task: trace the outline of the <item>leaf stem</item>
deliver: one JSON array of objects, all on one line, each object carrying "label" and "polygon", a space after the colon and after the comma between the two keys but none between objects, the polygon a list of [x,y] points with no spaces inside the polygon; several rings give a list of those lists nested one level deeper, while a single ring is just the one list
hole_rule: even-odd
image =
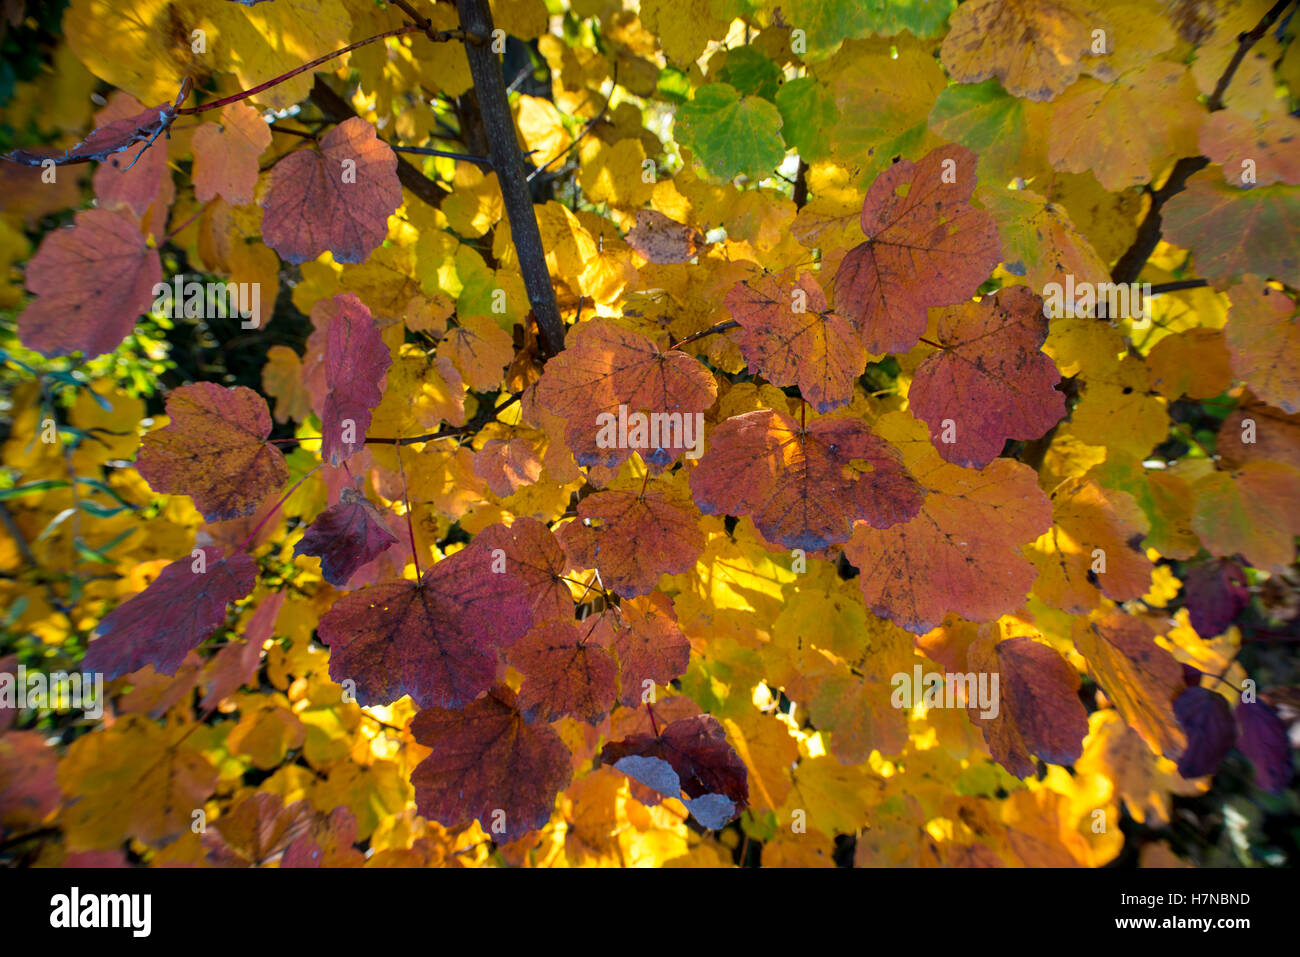
[{"label": "leaf stem", "polygon": [[414,532],[408,489],[404,473],[404,468],[401,453],[401,443],[397,443],[395,449],[400,477],[402,483],[403,497],[413,560],[415,566],[417,583],[422,578],[422,574]]},{"label": "leaf stem", "polygon": [[242,543],[238,546],[238,551],[246,550],[267,521],[277,514],[289,497],[309,478],[324,465],[323,461],[303,475],[284,495],[274,507],[257,524]]},{"label": "leaf stem", "polygon": [[178,109],[177,115],[193,115],[222,107],[246,99],[275,86],[302,73],[310,71],[332,59],[379,40],[420,31],[421,27],[414,24],[407,25],[366,38],[317,58],[297,68],[242,92],[198,106]]}]

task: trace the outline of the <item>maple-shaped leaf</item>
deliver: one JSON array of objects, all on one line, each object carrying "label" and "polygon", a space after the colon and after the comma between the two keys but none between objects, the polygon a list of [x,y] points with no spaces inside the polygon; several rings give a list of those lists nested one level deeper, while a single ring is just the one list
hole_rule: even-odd
[{"label": "maple-shaped leaf", "polygon": [[103,672],[109,680],[151,664],[159,674],[175,675],[186,655],[216,631],[225,621],[227,605],[247,595],[252,589],[258,573],[257,562],[243,551],[223,557],[218,549],[205,547],[194,549],[202,554],[187,556],[168,565],[146,589],[121,604],[101,620],[97,630],[100,637],[88,646],[84,661],[86,669]]},{"label": "maple-shaped leaf", "polygon": [[153,289],[161,280],[161,265],[157,250],[149,246],[136,218],[126,211],[91,209],[77,213],[72,227],[51,232],[26,267],[26,287],[37,296],[18,318],[18,334],[23,345],[50,358],[80,351],[90,358],[114,350],[133,329],[139,315],[149,310],[154,297]]},{"label": "maple-shaped leaf", "polygon": [[1120,603],[1145,595],[1151,581],[1152,564],[1141,545],[1150,525],[1134,497],[1126,491],[1104,488],[1092,477],[1085,476],[1066,480],[1052,492],[1053,523],[1026,554],[1040,570],[1034,593],[1047,603],[1070,614],[1083,614],[1100,604],[1102,595]]},{"label": "maple-shaped leaf", "polygon": [[222,108],[220,123],[205,123],[193,135],[193,149],[195,158],[193,178],[196,199],[205,202],[219,195],[233,206],[247,205],[253,201],[259,172],[258,159],[272,142],[271,129],[256,110],[244,103],[232,103]]},{"label": "maple-shaped leaf", "polygon": [[1228,557],[1239,553],[1253,566],[1279,574],[1292,564],[1296,553],[1295,538],[1300,532],[1300,469],[1280,462],[1256,461],[1247,463],[1235,470],[1210,472],[1194,482],[1195,504],[1191,518],[1192,527],[1211,554]]},{"label": "maple-shaped leaf", "polygon": [[944,461],[980,469],[999,455],[1007,439],[1029,440],[1042,436],[1065,415],[1065,398],[1055,387],[1061,376],[1053,362],[1041,349],[1049,331],[1041,299],[1023,286],[1013,286],[981,300],[943,310],[938,319],[937,338],[942,349],[924,360],[915,372],[908,396],[914,415],[928,423],[934,445]]},{"label": "maple-shaped leaf", "polygon": [[352,293],[340,293],[333,298],[336,309],[328,327],[325,352],[324,375],[327,388],[322,419],[322,457],[337,467],[363,445],[373,409],[381,402],[386,374],[393,361],[369,309]]},{"label": "maple-shaped leaf", "polygon": [[847,253],[835,273],[835,310],[855,323],[869,354],[910,351],[925,331],[928,307],[953,305],[970,298],[1001,258],[1001,242],[993,216],[968,202],[976,185],[976,155],[964,146],[946,146],[933,150],[917,163],[901,159],[878,176],[868,190],[861,214],[861,228],[867,239]]},{"label": "maple-shaped leaf", "polygon": [[269,186],[261,203],[265,211],[262,224],[263,241],[289,263],[304,263],[329,250],[337,263],[361,263],[382,243],[387,233],[387,219],[402,202],[396,153],[376,135],[373,125],[354,115],[335,127],[320,140],[319,149],[299,149],[280,160],[271,170]]},{"label": "maple-shaped leaf", "polygon": [[510,335],[489,317],[468,316],[458,318],[458,325],[447,331],[437,349],[438,357],[447,357],[461,374],[466,384],[471,390],[482,391],[493,389],[501,382],[503,371],[515,354]]},{"label": "maple-shaped leaf", "polygon": [[1231,280],[1248,273],[1266,276],[1300,287],[1300,232],[1293,228],[1300,214],[1300,189],[1283,185],[1242,187],[1225,183],[1220,172],[1205,169],[1189,178],[1186,188],[1169,199],[1161,212],[1165,239],[1192,251],[1196,272],[1211,280]]},{"label": "maple-shaped leaf", "polygon": [[520,712],[514,692],[500,685],[460,710],[427,708],[416,714],[410,729],[417,743],[433,750],[411,773],[418,813],[452,830],[478,820],[483,830],[506,843],[544,825],[551,816],[557,794],[570,782],[572,771],[569,751],[560,737],[546,724],[529,724]]},{"label": "maple-shaped leaf", "polygon": [[280,866],[298,868],[337,867],[363,867],[367,857],[354,847],[358,838],[357,818],[348,806],[339,806],[326,816],[314,814],[307,832],[296,837],[285,850]]},{"label": "maple-shaped leaf", "polygon": [[818,418],[804,426],[779,411],[763,409],[727,419],[713,431],[708,452],[691,474],[691,487],[699,507],[705,514],[750,514],[765,538],[788,548],[815,550],[847,540],[855,522],[864,522],[874,528],[887,528],[916,516],[924,493],[901,463],[901,454],[860,419],[835,415]]},{"label": "maple-shaped leaf", "polygon": [[20,149],[1,155],[3,159],[29,166],[43,166],[51,159],[56,166],[107,160],[112,155],[126,151],[139,142],[145,144],[136,155],[136,159],[164,132],[169,129],[176,116],[176,111],[189,93],[190,83],[187,77],[175,102],[162,104],[107,123],[95,129],[82,141],[64,151],[35,151]]},{"label": "maple-shaped leaf", "polygon": [[678,626],[671,599],[658,591],[648,595],[624,601],[619,605],[606,608],[596,623],[592,639],[610,649],[618,660],[620,688],[619,702],[629,707],[638,707],[655,685],[666,686],[686,671],[692,645]]},{"label": "maple-shaped leaf", "polygon": [[509,662],[524,676],[519,691],[518,706],[526,721],[530,722],[539,716],[543,722],[551,722],[564,715],[572,715],[595,725],[611,711],[617,697],[617,666],[615,660],[592,636],[593,624],[553,619],[542,623],[509,650]]},{"label": "maple-shaped leaf", "polygon": [[1231,369],[1235,376],[1247,382],[1254,394],[1265,402],[1292,414],[1300,412],[1300,308],[1283,291],[1273,288],[1255,276],[1245,276],[1242,282],[1228,291],[1232,303],[1224,333],[1224,340],[1229,352]]},{"label": "maple-shaped leaf", "polygon": [[1261,702],[1242,702],[1233,710],[1238,732],[1237,747],[1251,762],[1254,768],[1256,783],[1270,793],[1281,794],[1289,785],[1294,772],[1292,751],[1286,727],[1273,710]]},{"label": "maple-shaped leaf", "polygon": [[240,386],[225,388],[213,382],[200,382],[175,389],[168,395],[165,408],[170,424],[144,436],[136,467],[155,492],[189,495],[208,522],[236,518],[253,513],[267,496],[281,488],[289,478],[288,466],[281,452],[267,440],[273,426],[265,400],[253,390]]},{"label": "maple-shaped leaf", "polygon": [[1222,634],[1251,599],[1244,569],[1235,561],[1212,558],[1187,567],[1184,576],[1185,600],[1191,625],[1202,638],[1209,639]]},{"label": "maple-shaped leaf", "polygon": [[845,556],[860,570],[859,583],[866,606],[875,613],[919,635],[939,625],[951,611],[973,621],[989,621],[1020,606],[1035,581],[1035,570],[1019,549],[1051,526],[1051,504],[1038,485],[1033,469],[1008,459],[997,459],[978,472],[943,462],[922,426],[904,412],[884,415],[877,425],[883,435],[903,451],[903,460],[926,495],[915,518],[881,531],[859,523],[845,548]]},{"label": "maple-shaped leaf", "polygon": [[[704,438],[696,432],[697,415],[712,406],[718,390],[712,374],[698,360],[678,350],[662,351],[652,340],[601,318],[580,324],[569,333],[565,350],[549,362],[537,385],[536,398],[543,407],[567,420],[566,442],[580,465],[616,467],[637,451],[646,462],[659,466],[668,464]],[[633,415],[641,413],[639,433]],[[687,442],[686,430],[690,430],[692,442]]]},{"label": "maple-shaped leaf", "polygon": [[601,760],[666,797],[679,798],[706,829],[719,830],[744,810],[748,803],[748,777],[746,767],[727,740],[725,730],[711,715],[699,715],[668,723],[656,733],[633,735],[623,740],[606,744],[601,753]]},{"label": "maple-shaped leaf", "polygon": [[1117,611],[1075,629],[1075,645],[1086,660],[1093,676],[1128,724],[1158,753],[1176,761],[1188,743],[1173,709],[1173,701],[1185,688],[1182,668],[1172,654],[1156,643],[1154,631],[1145,620]]},{"label": "maple-shaped leaf", "polygon": [[388,704],[407,694],[422,707],[460,707],[491,686],[497,670],[498,651],[514,643],[527,632],[532,620],[529,597],[522,583],[510,573],[493,574],[491,554],[473,544],[426,569],[420,581],[397,580],[366,587],[343,595],[319,620],[318,635],[331,649],[329,665],[331,679],[338,683],[353,680],[359,705]]},{"label": "maple-shaped leaf", "polygon": [[805,272],[793,281],[789,275],[766,275],[737,284],[726,297],[726,306],[742,330],[735,338],[748,365],[777,386],[799,386],[800,394],[822,413],[851,401],[855,379],[862,373],[867,356],[855,328],[845,319],[830,311],[824,291],[813,275]]},{"label": "maple-shaped leaf", "polygon": [[281,860],[289,846],[299,838],[307,834],[316,815],[309,802],[302,800],[286,806],[280,795],[260,791],[251,794],[221,816],[203,836],[207,862],[215,866],[264,866]]},{"label": "maple-shaped leaf", "polygon": [[320,557],[323,579],[337,587],[343,587],[357,570],[384,552],[397,540],[383,521],[379,512],[364,495],[351,486],[342,488],[339,502],[322,512],[312,523],[294,548],[294,555],[303,554]]},{"label": "maple-shaped leaf", "polygon": [[1185,778],[1201,777],[1215,772],[1235,742],[1236,732],[1231,706],[1223,696],[1207,688],[1193,686],[1185,689],[1173,702],[1174,713],[1186,736],[1187,746],[1178,759],[1178,771]]},{"label": "maple-shaped leaf", "polygon": [[1068,0],[973,0],[959,5],[950,20],[950,29],[941,48],[942,64],[952,78],[963,83],[976,83],[995,76],[1012,96],[1035,100],[1051,100],[1077,80],[1093,42],[1093,18],[1087,8],[1077,8]]},{"label": "maple-shaped leaf", "polygon": [[636,224],[625,238],[628,245],[649,262],[655,264],[687,263],[696,256],[704,241],[704,236],[698,229],[675,221],[658,211],[649,209],[639,209],[636,215]]},{"label": "maple-shaped leaf", "polygon": [[104,849],[121,846],[126,836],[160,848],[191,832],[194,809],[202,808],[216,787],[220,775],[196,742],[186,740],[187,730],[161,724],[138,715],[124,715],[109,726],[81,736],[71,743],[58,768],[59,786],[65,794],[74,797],[64,807],[59,820],[69,850]]},{"label": "maple-shaped leaf", "polygon": [[574,521],[560,528],[558,538],[574,567],[599,569],[603,584],[627,598],[652,592],[662,574],[676,574],[690,569],[704,548],[704,533],[699,529],[700,514],[689,494],[675,479],[661,478],[646,482],[640,491],[613,486],[590,495],[580,501]]},{"label": "maple-shaped leaf", "polygon": [[488,484],[489,489],[500,498],[506,498],[523,487],[535,484],[540,478],[544,466],[532,443],[520,436],[509,439],[490,439],[476,452],[474,460],[474,473]]},{"label": "maple-shaped leaf", "polygon": [[528,517],[519,517],[511,525],[497,524],[483,530],[474,538],[474,545],[490,553],[494,574],[508,573],[520,582],[529,599],[535,623],[550,619],[572,620],[574,611],[574,602],[563,576],[567,559],[558,539],[544,523]]},{"label": "maple-shaped leaf", "polygon": [[1220,165],[1225,181],[1234,186],[1254,184],[1269,185],[1276,183],[1300,184],[1300,161],[1294,145],[1300,136],[1300,119],[1286,114],[1252,118],[1230,109],[1208,114],[1201,123],[1198,140],[1200,150],[1214,163]]},{"label": "maple-shaped leaf", "polygon": [[1031,755],[1053,764],[1071,765],[1081,756],[1083,739],[1088,733],[1088,715],[1077,695],[1081,683],[1078,672],[1054,649],[1027,636],[1000,640],[988,635],[970,646],[966,663],[971,672],[999,675],[998,713],[987,715],[974,699],[967,704],[971,722],[981,728],[992,756],[1015,777],[1026,778],[1037,771]]}]

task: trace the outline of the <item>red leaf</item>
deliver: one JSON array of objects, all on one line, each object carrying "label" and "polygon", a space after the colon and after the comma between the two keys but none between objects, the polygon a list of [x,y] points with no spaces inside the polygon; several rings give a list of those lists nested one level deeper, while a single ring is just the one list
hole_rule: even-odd
[{"label": "red leaf", "polygon": [[709,830],[719,830],[745,809],[748,799],[747,768],[727,741],[723,727],[711,715],[701,715],[673,722],[661,728],[658,735],[637,734],[622,741],[606,744],[600,759],[667,797],[679,798],[684,791],[683,802],[697,819]]},{"label": "red leaf", "polygon": [[419,582],[399,580],[366,587],[344,595],[319,620],[318,635],[331,648],[329,671],[334,682],[354,681],[359,705],[388,704],[407,694],[422,707],[461,707],[491,686],[497,671],[498,651],[518,641],[528,630],[532,620],[527,589],[516,576],[491,572],[491,554],[475,543],[431,566]]},{"label": "red leaf", "polygon": [[1007,439],[1029,440],[1043,435],[1065,415],[1065,398],[1055,387],[1061,376],[1051,359],[1040,350],[1049,330],[1040,298],[1022,286],[1014,286],[981,300],[944,310],[938,320],[938,342],[945,348],[927,358],[917,369],[908,395],[914,415],[929,424],[932,443],[946,462],[981,469],[999,455]]},{"label": "red leaf", "polygon": [[194,168],[193,179],[196,199],[203,203],[219,195],[233,206],[247,205],[253,201],[259,170],[258,159],[273,140],[270,128],[257,111],[244,103],[232,103],[221,110],[221,123],[205,123],[193,135]]},{"label": "red leaf", "polygon": [[151,664],[159,674],[175,675],[187,653],[209,637],[225,622],[227,604],[248,595],[257,579],[258,567],[254,559],[240,551],[223,558],[217,548],[202,548],[203,558],[186,556],[165,567],[153,583],[106,615],[98,625],[99,638],[88,645],[83,664],[87,670],[102,671],[109,680]]},{"label": "red leaf", "polygon": [[492,557],[494,573],[497,567],[517,578],[528,595],[535,623],[549,619],[572,620],[574,611],[574,602],[563,576],[567,560],[559,541],[546,525],[532,518],[520,517],[511,525],[497,524],[484,529],[474,538],[474,544],[488,551]]},{"label": "red leaf", "polygon": [[910,474],[902,467],[900,454],[859,419],[842,416],[821,417],[803,427],[781,412],[765,409],[729,418],[713,431],[709,450],[692,473],[691,486],[698,506],[705,514],[751,514],[764,538],[787,547],[817,550],[848,539],[855,521],[863,521],[875,528],[886,528],[914,517],[922,504],[923,493]]},{"label": "red leaf", "polygon": [[1001,641],[985,637],[970,646],[967,665],[971,671],[999,675],[998,714],[985,718],[977,702],[969,702],[968,713],[972,722],[982,730],[992,756],[1013,775],[1023,778],[1036,773],[1031,754],[1057,765],[1071,765],[1082,755],[1082,742],[1088,731],[1088,715],[1077,694],[1081,682],[1077,671],[1054,649],[1025,636]]},{"label": "red leaf", "polygon": [[266,441],[273,425],[264,398],[242,385],[227,389],[211,382],[200,382],[175,389],[167,398],[166,411],[172,421],[164,428],[145,435],[136,467],[155,492],[190,495],[208,522],[236,518],[254,512],[267,496],[281,488],[289,479],[288,467],[280,451]]},{"label": "red leaf", "polygon": [[365,496],[351,487],[343,487],[339,502],[322,512],[310,526],[295,547],[294,555],[303,554],[320,557],[323,579],[341,589],[356,571],[389,548],[397,539],[383,522],[381,515]]},{"label": "red leaf", "polygon": [[485,832],[504,843],[543,826],[551,816],[557,794],[570,781],[572,773],[568,748],[548,725],[529,725],[518,710],[515,694],[506,687],[496,687],[486,696],[457,711],[429,708],[418,712],[410,727],[417,743],[434,750],[411,773],[418,813],[452,830],[477,819]]},{"label": "red leaf", "polygon": [[736,339],[748,366],[778,386],[799,386],[800,394],[821,413],[851,401],[854,382],[865,366],[866,354],[856,329],[845,319],[829,310],[824,292],[814,276],[803,272],[795,283],[789,275],[775,276],[767,275],[735,285],[725,299],[726,307],[742,328]]},{"label": "red leaf", "polygon": [[689,570],[704,548],[704,536],[699,527],[699,514],[689,494],[667,478],[649,482],[643,493],[611,487],[588,496],[578,505],[576,520],[560,528],[559,539],[574,566],[599,569],[604,584],[627,598],[653,591],[662,574],[677,574]]},{"label": "red leaf", "polygon": [[519,691],[518,706],[527,722],[539,716],[547,723],[565,715],[572,715],[595,725],[611,711],[617,695],[617,667],[613,658],[591,638],[592,625],[584,623],[580,626],[573,621],[552,620],[543,623],[510,649],[509,662],[524,676]]},{"label": "red leaf", "polygon": [[917,163],[901,160],[879,175],[868,190],[860,221],[868,240],[849,251],[836,271],[835,310],[855,322],[869,353],[907,352],[925,331],[928,307],[951,305],[968,300],[1001,259],[1001,243],[993,216],[968,204],[976,182],[976,155],[964,146],[939,147]]},{"label": "red leaf", "polygon": [[88,358],[112,351],[130,334],[139,315],[152,306],[154,286],[161,282],[161,266],[157,250],[149,248],[136,219],[127,212],[93,209],[77,213],[73,227],[50,233],[26,266],[26,287],[38,297],[19,317],[19,337],[23,344],[49,358],[82,351]]},{"label": "red leaf", "polygon": [[[543,407],[567,420],[566,441],[580,465],[616,467],[637,450],[645,461],[661,467],[670,463],[689,448],[683,433],[688,418],[694,424],[693,413],[706,411],[713,403],[718,389],[711,373],[698,360],[678,350],[661,351],[649,338],[618,326],[603,318],[579,324],[570,334],[564,351],[547,363],[545,372],[537,385],[536,397]],[[669,435],[647,433],[643,442],[629,425],[624,445],[607,443],[602,437],[602,416],[616,417],[624,405],[629,422],[634,413],[666,413],[679,417]]]},{"label": "red leaf", "polygon": [[[337,310],[329,323],[325,352],[325,382],[330,391],[326,396],[322,421],[322,457],[337,467],[362,446],[370,424],[372,410],[380,403],[385,379],[392,360],[369,310],[358,297],[350,293],[341,293],[333,297]],[[352,442],[345,441],[345,426],[354,438]]]},{"label": "red leaf", "polygon": [[[146,219],[155,229],[164,222],[175,193],[165,146],[160,148],[145,146],[130,159],[124,156],[109,158],[96,169],[92,180],[98,205],[104,209],[122,205],[128,206],[136,215]],[[107,106],[94,117],[98,123],[116,121],[131,124],[148,117],[148,111],[141,113],[142,104],[130,95],[119,92],[111,96]],[[151,206],[155,207],[153,214],[147,217]]]},{"label": "red leaf", "polygon": [[606,608],[599,618],[591,639],[608,647],[615,653],[619,664],[620,703],[635,708],[641,704],[646,680],[665,686],[686,671],[691,649],[689,640],[678,627],[671,600],[660,591],[625,601],[618,606]]},{"label": "red leaf", "polygon": [[262,225],[263,241],[289,263],[303,263],[329,250],[338,263],[362,263],[387,235],[387,217],[401,205],[401,187],[396,173],[397,157],[389,146],[377,138],[373,125],[358,117],[351,117],[326,134],[320,141],[320,150],[302,149],[289,154],[274,166],[262,205],[265,210]]}]

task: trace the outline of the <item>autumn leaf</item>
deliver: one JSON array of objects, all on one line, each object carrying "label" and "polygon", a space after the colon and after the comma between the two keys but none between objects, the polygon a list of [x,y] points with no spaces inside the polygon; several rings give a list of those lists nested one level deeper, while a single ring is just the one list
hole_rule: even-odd
[{"label": "autumn leaf", "polygon": [[968,467],[984,468],[1000,453],[1007,439],[1034,439],[1042,435],[1065,415],[1065,399],[1055,387],[1061,377],[1052,360],[1040,350],[1049,330],[1041,299],[1023,287],[1012,287],[980,301],[943,310],[937,324],[937,343],[942,349],[925,360],[917,369],[908,396],[914,414],[929,424],[932,442],[945,461]]},{"label": "autumn leaf", "polygon": [[340,294],[334,297],[335,311],[329,323],[326,341],[324,375],[327,392],[322,419],[322,457],[337,467],[361,447],[370,423],[371,413],[381,400],[386,374],[393,362],[368,308],[353,294]]},{"label": "autumn leaf", "polygon": [[521,584],[509,573],[493,574],[490,555],[480,546],[471,546],[432,565],[417,582],[404,580],[381,583],[344,594],[321,618],[318,629],[321,640],[330,646],[330,677],[337,682],[353,681],[358,704],[388,704],[407,694],[422,707],[460,707],[491,686],[496,673],[499,650],[514,643],[528,631],[532,617],[528,599]]},{"label": "autumn leaf", "polygon": [[620,689],[619,702],[628,707],[638,707],[655,685],[666,686],[686,670],[690,656],[691,644],[679,627],[671,601],[662,593],[654,592],[649,595],[630,599],[603,611],[593,626],[591,640],[612,651],[617,659]]},{"label": "autumn leaf", "polygon": [[[265,211],[262,225],[264,241],[288,263],[302,263],[316,258],[328,250],[339,263],[362,263],[385,238],[388,217],[401,204],[401,187],[396,174],[397,158],[388,145],[376,137],[374,127],[361,118],[352,116],[321,138],[319,150],[300,148],[274,165],[265,197],[260,202]],[[313,210],[310,216],[302,216],[303,209]]]},{"label": "autumn leaf", "polygon": [[918,164],[903,160],[890,167],[872,183],[862,209],[861,227],[868,240],[850,250],[838,267],[834,294],[836,311],[854,322],[869,353],[905,352],[914,346],[925,330],[927,307],[955,304],[969,298],[998,263],[1002,251],[994,221],[989,214],[968,204],[976,183],[976,154],[963,147],[950,146],[931,151]]},{"label": "autumn leaf", "polygon": [[282,453],[266,441],[271,431],[271,419],[265,401],[248,387],[223,388],[214,383],[202,382],[175,389],[167,398],[168,425],[145,436],[137,463],[138,470],[156,492],[189,495],[208,521],[235,518],[254,512],[263,500],[284,485],[290,475]]},{"label": "autumn leaf", "polygon": [[417,714],[410,729],[417,742],[433,751],[411,772],[418,812],[448,828],[462,827],[477,818],[484,831],[507,841],[542,826],[550,818],[558,792],[572,779],[568,751],[559,736],[545,724],[527,724],[518,708],[514,692],[499,686],[461,710],[425,709]]},{"label": "autumn leaf", "polygon": [[1143,619],[1116,611],[1075,630],[1075,645],[1088,663],[1089,669],[1127,723],[1156,751],[1172,759],[1178,759],[1187,745],[1187,738],[1173,710],[1174,699],[1184,691],[1182,668],[1170,653],[1156,643],[1154,631]]},{"label": "autumn leaf", "polygon": [[539,717],[544,722],[551,722],[564,715],[571,714],[594,725],[607,715],[615,704],[618,668],[615,661],[592,637],[593,626],[568,620],[553,619],[543,623],[510,649],[509,662],[524,676],[519,692],[518,707],[525,720],[530,722]]},{"label": "autumn leaf", "polygon": [[688,491],[672,480],[663,478],[647,482],[640,492],[623,487],[610,487],[586,497],[579,504],[575,520],[560,529],[559,540],[574,567],[599,569],[604,585],[629,598],[652,592],[662,574],[675,574],[690,568],[704,547],[704,537],[697,526],[699,513]]},{"label": "autumn leaf", "polygon": [[662,213],[655,210],[638,210],[634,228],[630,230],[625,238],[629,246],[650,263],[659,264],[684,263],[694,258],[704,242],[704,236],[696,229],[674,221]]},{"label": "autumn leaf", "polygon": [[942,64],[958,82],[977,83],[995,75],[1012,95],[1033,100],[1050,100],[1072,85],[1083,67],[1083,58],[1092,47],[1092,26],[1086,10],[1058,0],[1031,0],[1025,4],[1016,0],[975,0],[959,6],[951,18],[951,28],[941,47]]},{"label": "autumn leaf", "polygon": [[860,339],[848,321],[830,311],[825,294],[813,274],[801,273],[797,279],[765,275],[736,285],[726,297],[726,306],[743,330],[735,338],[748,365],[778,386],[798,385],[801,394],[821,413],[845,404],[852,398],[854,380],[862,371],[866,358]]},{"label": "autumn leaf", "polygon": [[[565,351],[549,363],[537,387],[537,400],[552,413],[567,419],[566,441],[580,465],[616,466],[638,450],[647,462],[667,466],[687,449],[684,432],[686,418],[711,406],[717,391],[711,373],[696,359],[678,350],[661,351],[650,339],[617,326],[607,320],[595,320],[578,326],[568,338]],[[675,426],[647,434],[643,443],[633,447],[631,430],[624,445],[604,442],[603,433],[616,423],[622,407],[629,418],[635,413],[676,415]]]},{"label": "autumn leaf", "polygon": [[203,124],[194,134],[195,167],[194,171],[195,197],[203,203],[219,195],[234,206],[247,205],[253,201],[259,172],[258,159],[272,143],[272,133],[260,114],[245,104],[235,103],[223,108],[220,123]]},{"label": "autumn leaf", "polygon": [[998,714],[986,714],[979,701],[970,701],[967,707],[971,722],[980,727],[993,757],[1015,776],[1026,778],[1036,772],[1032,755],[1054,764],[1071,765],[1081,756],[1083,739],[1088,732],[1088,716],[1077,695],[1081,683],[1078,674],[1052,647],[1023,636],[1000,641],[992,636],[983,636],[969,649],[967,663],[970,670],[978,674],[999,675]]},{"label": "autumn leaf", "polygon": [[749,801],[746,768],[728,742],[720,724],[711,716],[701,715],[669,723],[656,733],[635,735],[624,740],[607,744],[601,752],[601,760],[667,797],[685,796],[682,801],[702,825],[711,830],[719,830],[744,809]]},{"label": "autumn leaf", "polygon": [[19,336],[25,346],[50,357],[79,352],[93,357],[113,350],[130,334],[139,315],[149,309],[155,285],[161,281],[161,267],[157,251],[149,246],[134,217],[127,212],[93,209],[78,213],[73,226],[50,234],[26,268],[26,286],[39,297],[18,317]]},{"label": "autumn leaf", "polygon": [[343,587],[356,571],[376,558],[397,541],[383,520],[378,510],[355,488],[348,486],[343,488],[339,502],[322,512],[308,528],[294,549],[294,553],[320,557],[323,578],[334,586]]},{"label": "autumn leaf", "polygon": [[984,469],[976,471],[945,463],[925,435],[924,427],[904,413],[890,413],[878,423],[883,435],[903,449],[903,460],[925,494],[917,516],[883,531],[859,522],[845,548],[845,556],[860,570],[859,583],[866,605],[874,612],[919,635],[940,624],[950,611],[975,621],[989,621],[1020,606],[1034,582],[1035,570],[1018,550],[1051,525],[1050,505],[1028,468],[1007,459],[996,459]]},{"label": "autumn leaf", "polygon": [[899,453],[858,419],[839,416],[820,417],[805,426],[770,408],[732,417],[712,432],[709,450],[691,475],[691,484],[697,503],[705,514],[750,514],[765,537],[788,548],[815,550],[847,540],[855,522],[863,522],[874,528],[887,528],[914,517],[924,494],[901,463]]},{"label": "autumn leaf", "polygon": [[1236,732],[1232,709],[1225,698],[1213,690],[1197,686],[1185,688],[1173,702],[1174,713],[1186,736],[1187,746],[1178,760],[1178,772],[1187,779],[1214,773],[1235,742]]},{"label": "autumn leaf", "polygon": [[198,554],[182,558],[166,566],[150,586],[112,611],[98,625],[99,638],[86,649],[85,667],[102,672],[111,679],[151,664],[161,674],[174,675],[186,654],[212,635],[225,621],[227,605],[251,592],[258,573],[256,561],[241,551],[224,557],[217,548],[195,548]]}]

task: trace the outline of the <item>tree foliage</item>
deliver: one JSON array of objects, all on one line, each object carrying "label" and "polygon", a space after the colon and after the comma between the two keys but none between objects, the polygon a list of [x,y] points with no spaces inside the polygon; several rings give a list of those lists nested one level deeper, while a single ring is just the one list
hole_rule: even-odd
[{"label": "tree foliage", "polygon": [[[37,865],[524,866],[1034,866],[1282,861],[1296,848],[1270,829],[1300,809],[1292,789],[1300,535],[1300,171],[1295,160],[1300,63],[1290,3],[1143,0],[639,0],[138,0],[8,5],[7,37],[40,54],[3,63],[0,331],[9,418],[0,483],[0,854]],[[1240,810],[1245,830],[1171,829],[1173,805],[1209,796]],[[103,677],[101,699],[70,701],[54,693],[58,671]]]}]

